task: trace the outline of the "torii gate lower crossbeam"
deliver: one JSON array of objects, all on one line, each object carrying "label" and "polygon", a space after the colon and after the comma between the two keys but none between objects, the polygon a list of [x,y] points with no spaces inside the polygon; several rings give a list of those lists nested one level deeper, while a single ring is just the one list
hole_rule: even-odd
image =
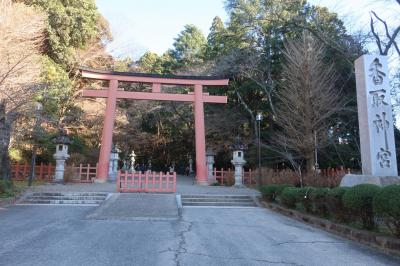
[{"label": "torii gate lower crossbeam", "polygon": [[[109,72],[84,68],[81,68],[82,77],[86,78],[109,81],[109,87],[98,90],[83,90],[82,95],[85,97],[91,97],[106,98],[107,100],[102,136],[100,153],[98,167],[98,175],[95,182],[106,182],[108,177],[109,162],[112,143],[113,128],[115,119],[116,103],[118,98],[142,100],[150,100],[171,101],[194,102],[195,128],[196,162],[196,183],[203,185],[208,185],[208,180],[206,166],[204,110],[204,103],[227,103],[227,96],[212,96],[207,93],[203,93],[203,86],[224,86],[228,85],[228,79],[217,77],[191,76],[177,76],[136,73],[116,72]],[[152,88],[152,92],[128,92],[118,88],[118,81],[126,81],[130,82],[151,84]],[[194,93],[184,94],[161,93],[161,84],[172,85],[177,85],[194,86]]]}]

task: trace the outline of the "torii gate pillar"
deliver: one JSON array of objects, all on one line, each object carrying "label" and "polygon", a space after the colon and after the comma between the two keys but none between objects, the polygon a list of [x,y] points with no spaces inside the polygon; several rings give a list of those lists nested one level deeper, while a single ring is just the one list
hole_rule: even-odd
[{"label": "torii gate pillar", "polygon": [[203,96],[202,85],[196,84],[194,89],[195,99],[194,103],[195,111],[195,128],[196,162],[196,180],[198,184],[203,185],[208,185],[208,181],[206,161],[205,140],[205,134],[204,111],[204,107]]}]

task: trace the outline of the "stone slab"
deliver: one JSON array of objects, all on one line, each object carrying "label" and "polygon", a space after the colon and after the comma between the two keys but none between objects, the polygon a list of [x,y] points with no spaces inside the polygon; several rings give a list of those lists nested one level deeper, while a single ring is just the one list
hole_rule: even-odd
[{"label": "stone slab", "polygon": [[92,213],[87,216],[88,219],[93,219],[106,220],[110,219],[119,220],[175,220],[179,218],[178,207],[176,202],[176,198],[174,194],[155,194],[133,193],[122,194],[114,193],[106,202]]},{"label": "stone slab", "polygon": [[352,187],[361,184],[374,184],[380,186],[385,186],[395,184],[400,184],[400,177],[398,176],[382,176],[362,175],[350,174],[346,174],[342,179],[340,185],[340,187]]}]

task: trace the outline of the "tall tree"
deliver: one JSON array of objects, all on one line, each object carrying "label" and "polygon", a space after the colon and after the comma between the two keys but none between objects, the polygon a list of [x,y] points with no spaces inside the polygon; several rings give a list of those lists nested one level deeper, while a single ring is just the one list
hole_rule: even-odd
[{"label": "tall tree", "polygon": [[344,103],[340,90],[336,87],[335,82],[337,78],[333,65],[329,65],[325,64],[324,59],[326,51],[323,45],[308,33],[306,31],[300,39],[286,42],[284,53],[285,57],[282,72],[282,78],[283,86],[277,93],[278,101],[276,115],[276,122],[280,129],[271,142],[277,143],[283,154],[289,154],[288,158],[293,158],[297,156],[305,160],[306,170],[309,173],[313,170],[315,162],[314,154],[316,147],[316,143],[321,144],[328,134],[328,130],[332,123],[331,117],[343,109]]},{"label": "tall tree", "polygon": [[0,6],[0,112],[0,178],[6,179],[9,178],[9,159],[8,150],[15,120],[31,100],[33,96],[40,87],[39,80],[41,69],[41,61],[40,54],[44,36],[45,19],[43,14],[32,8],[20,3],[13,3],[10,1],[1,1]]}]

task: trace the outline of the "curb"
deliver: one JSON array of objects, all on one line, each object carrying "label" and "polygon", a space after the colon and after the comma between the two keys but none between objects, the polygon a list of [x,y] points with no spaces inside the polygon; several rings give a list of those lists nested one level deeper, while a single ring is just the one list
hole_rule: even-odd
[{"label": "curb", "polygon": [[357,242],[379,250],[387,254],[400,257],[400,240],[393,237],[385,236],[372,232],[361,230],[356,229],[345,225],[340,224],[321,218],[310,215],[305,214],[295,210],[285,208],[277,204],[262,201],[261,204],[266,208],[270,209],[286,216],[288,216],[304,223],[306,223],[326,231],[337,235],[347,239],[352,240]]}]

